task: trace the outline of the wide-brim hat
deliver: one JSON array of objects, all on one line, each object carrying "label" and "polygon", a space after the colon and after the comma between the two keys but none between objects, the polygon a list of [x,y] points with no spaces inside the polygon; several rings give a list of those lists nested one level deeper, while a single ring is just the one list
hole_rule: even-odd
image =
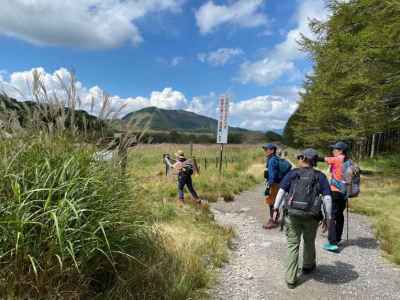
[{"label": "wide-brim hat", "polygon": [[184,158],[185,156],[183,151],[182,150],[178,150],[175,154],[176,157],[179,158]]}]

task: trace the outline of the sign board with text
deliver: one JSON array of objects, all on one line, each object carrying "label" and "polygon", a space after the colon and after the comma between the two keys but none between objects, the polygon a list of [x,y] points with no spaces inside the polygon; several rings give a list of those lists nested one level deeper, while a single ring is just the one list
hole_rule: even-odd
[{"label": "sign board with text", "polygon": [[217,142],[219,144],[227,144],[228,142],[228,136],[229,126],[228,122],[229,110],[229,97],[224,95],[220,97],[219,102],[219,108],[218,113],[219,117],[218,121]]}]

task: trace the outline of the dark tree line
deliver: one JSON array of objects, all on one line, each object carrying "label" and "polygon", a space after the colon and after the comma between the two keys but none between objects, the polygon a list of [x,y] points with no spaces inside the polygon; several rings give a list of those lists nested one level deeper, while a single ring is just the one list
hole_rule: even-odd
[{"label": "dark tree line", "polygon": [[352,147],[353,153],[360,157],[367,155],[373,156],[378,152],[399,150],[400,140],[400,0],[351,0],[347,2],[330,0],[328,4],[331,12],[331,17],[327,22],[311,21],[310,25],[317,38],[311,39],[303,37],[300,44],[314,62],[313,74],[307,77],[298,110],[288,121],[284,134],[285,142],[299,147],[312,146],[323,147],[337,140],[347,141]]}]

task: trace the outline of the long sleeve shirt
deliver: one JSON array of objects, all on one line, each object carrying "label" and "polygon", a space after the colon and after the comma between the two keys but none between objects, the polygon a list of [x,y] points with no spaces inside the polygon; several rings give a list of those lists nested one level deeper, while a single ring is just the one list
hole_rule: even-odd
[{"label": "long sleeve shirt", "polygon": [[279,182],[279,159],[276,155],[272,155],[268,157],[267,160],[266,166],[268,171],[268,176],[267,180],[270,185],[271,183],[271,185],[275,183],[278,184]]}]

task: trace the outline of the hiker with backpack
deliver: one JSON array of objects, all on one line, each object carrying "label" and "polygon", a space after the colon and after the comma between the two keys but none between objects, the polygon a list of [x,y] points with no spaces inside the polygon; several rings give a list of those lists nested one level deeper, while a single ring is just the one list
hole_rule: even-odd
[{"label": "hiker with backpack", "polygon": [[328,242],[323,245],[323,249],[334,252],[338,250],[338,245],[342,239],[344,224],[344,211],[346,208],[349,198],[357,197],[360,191],[359,186],[360,184],[359,169],[349,158],[347,153],[348,149],[348,145],[345,143],[340,141],[331,146],[333,156],[324,158],[325,162],[329,165],[330,181],[330,185],[332,192],[332,218],[328,228]]},{"label": "hiker with backpack", "polygon": [[186,158],[183,151],[179,150],[175,154],[177,161],[172,167],[177,171],[178,177],[178,200],[180,204],[184,204],[184,190],[185,186],[187,187],[191,196],[193,200],[196,204],[201,205],[202,203],[197,194],[193,186],[192,180],[192,176],[194,172],[194,165],[192,161]]},{"label": "hiker with backpack", "polygon": [[331,216],[331,193],[327,177],[321,172],[313,168],[317,165],[318,155],[314,149],[307,149],[297,156],[299,163],[299,168],[292,170],[285,176],[280,185],[280,188],[275,201],[273,218],[276,222],[279,217],[279,208],[283,207],[288,249],[288,254],[285,279],[289,289],[295,288],[298,281],[297,274],[299,267],[299,250],[302,237],[304,243],[302,272],[307,275],[316,269],[316,257],[315,242],[317,230],[320,223],[323,219],[329,220]]},{"label": "hiker with backpack", "polygon": [[277,145],[270,143],[263,146],[266,158],[266,169],[264,175],[266,182],[265,197],[266,195],[266,203],[269,207],[269,219],[267,223],[263,225],[263,228],[268,230],[275,228],[279,226],[278,222],[272,218],[273,214],[273,208],[276,196],[278,192],[279,188],[279,184],[285,175],[289,172],[291,168],[291,164],[287,160],[280,158],[277,154]]}]

